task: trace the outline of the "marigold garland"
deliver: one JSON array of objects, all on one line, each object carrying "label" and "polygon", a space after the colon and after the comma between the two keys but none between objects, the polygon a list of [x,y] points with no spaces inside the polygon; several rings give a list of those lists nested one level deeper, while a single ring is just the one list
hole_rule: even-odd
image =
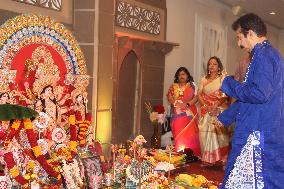
[{"label": "marigold garland", "polygon": [[19,120],[15,120],[12,125],[11,128],[14,128],[12,129],[18,130],[21,124],[21,121]]},{"label": "marigold garland", "polygon": [[69,124],[71,125],[75,125],[75,120],[76,122],[75,117],[75,115],[73,114],[69,116]]},{"label": "marigold garland", "polygon": [[19,175],[19,171],[17,167],[15,166],[14,166],[9,170],[11,171],[9,171],[11,176],[14,178],[18,176]]},{"label": "marigold garland", "polygon": [[70,151],[73,152],[71,151],[76,152],[77,150],[77,144],[78,146],[77,141],[70,141]]},{"label": "marigold garland", "polygon": [[86,116],[86,120],[82,120],[82,115],[79,113],[77,113],[76,116],[77,122],[79,129],[79,133],[77,138],[81,147],[84,147],[86,144],[86,134],[90,125],[91,121],[91,114],[87,113]]},{"label": "marigold garland", "polygon": [[[52,32],[54,32],[59,40],[59,43],[55,43],[51,45],[54,49],[63,49],[65,54],[68,55],[69,60],[67,65],[68,73],[75,70],[77,74],[86,74],[86,63],[81,49],[70,31],[64,28],[62,24],[51,19],[50,17],[34,15],[21,15],[7,21],[4,25],[0,27],[0,32],[6,34],[0,37],[0,47],[4,47],[8,46],[10,41],[20,49],[24,47],[28,44],[32,44],[36,42],[45,44],[50,42],[48,40],[55,38]],[[41,147],[37,144],[37,138],[34,131],[33,126],[30,120],[15,120],[10,127],[8,134],[4,136],[3,141],[5,141],[4,147],[7,147],[11,142],[14,137],[18,138],[18,134],[22,128],[24,128],[28,138],[32,151],[25,149],[27,154],[33,159],[36,157],[36,159],[41,165],[46,172],[50,175],[61,179],[59,172],[55,171],[54,166],[49,165],[41,151]],[[73,126],[70,125],[70,134],[73,141],[70,142],[70,149],[76,152],[77,144],[77,136],[76,121],[75,116],[69,121]],[[14,176],[17,175],[15,179],[24,187],[29,187],[27,181],[21,175],[14,160],[12,158],[14,166],[10,166],[11,172]],[[1,51],[5,52],[5,61],[7,59],[5,66],[8,68],[16,52],[9,50],[2,50],[7,48],[2,48]],[[14,35],[19,33],[27,31],[32,35],[26,38],[25,33],[21,35]],[[86,130],[82,129],[80,133],[78,128],[78,133],[85,135]],[[67,39],[67,43],[65,44],[65,40],[60,40],[61,39]],[[40,28],[45,28],[43,33]],[[66,45],[68,50],[64,50]],[[12,56],[8,56],[12,51]],[[46,188],[52,188],[54,187],[49,186]],[[41,37],[40,34],[46,35]],[[39,40],[47,40],[41,42]],[[86,124],[91,125],[87,121]],[[54,188],[59,188],[56,185]],[[57,44],[59,47],[55,48]],[[33,30],[37,31],[32,33]],[[10,156],[8,153],[6,156]]]},{"label": "marigold garland", "polygon": [[[16,181],[22,185],[24,185],[28,184],[28,183],[20,173],[16,165],[12,152],[7,152],[9,153],[4,154],[4,160],[6,163],[7,167],[9,170],[11,177],[15,179]],[[18,134],[21,129],[21,121],[19,120],[14,120],[13,124],[11,125],[9,134],[5,137],[5,141],[4,148],[6,149],[10,143],[13,138]]]},{"label": "marigold garland", "polygon": [[10,126],[10,131],[8,135],[4,137],[4,142],[5,140],[4,146],[5,150],[7,148],[13,138],[18,134],[21,129],[21,121],[19,120],[14,120],[14,121],[11,127]]},{"label": "marigold garland", "polygon": [[24,128],[27,130],[33,129],[33,125],[30,119],[25,119],[24,122]]},{"label": "marigold garland", "polygon": [[40,146],[36,146],[32,148],[32,149],[34,153],[35,157],[37,157],[41,155],[42,155],[41,148]]},{"label": "marigold garland", "polygon": [[70,132],[70,146],[69,146],[72,156],[72,158],[73,156],[74,158],[77,153],[77,131],[75,123],[75,116],[73,111],[70,111],[69,114],[70,114],[69,118]]},{"label": "marigold garland", "polygon": [[107,171],[107,164],[104,158],[104,155],[102,149],[101,143],[99,141],[95,141],[95,148],[97,152],[100,157],[100,159],[102,167],[103,173],[106,173]]},{"label": "marigold garland", "polygon": [[24,179],[24,178],[20,173],[16,165],[12,152],[9,152],[4,154],[4,160],[6,163],[7,167],[9,170],[11,177],[15,179],[16,181],[22,185],[24,185],[28,183],[28,181]]},{"label": "marigold garland", "polygon": [[47,162],[47,161],[41,151],[41,147],[38,145],[37,141],[36,136],[33,130],[33,126],[30,119],[25,119],[23,120],[24,124],[24,128],[25,126],[27,136],[31,147],[37,160],[45,171],[51,176],[60,180],[61,178],[59,173],[53,170],[53,169]]}]

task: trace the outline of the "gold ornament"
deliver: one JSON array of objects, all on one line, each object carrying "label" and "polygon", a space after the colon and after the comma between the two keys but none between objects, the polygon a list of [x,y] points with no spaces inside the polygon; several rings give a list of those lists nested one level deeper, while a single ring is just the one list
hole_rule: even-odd
[{"label": "gold ornament", "polygon": [[16,70],[0,69],[0,93],[10,92],[9,84],[12,83],[14,83],[16,75]]},{"label": "gold ornament", "polygon": [[[36,72],[35,75],[36,78],[34,83],[33,84],[33,92],[38,96],[40,95],[45,87],[49,86],[53,87],[54,90],[56,88],[55,87],[60,78],[59,74],[59,70],[57,65],[55,65],[51,54],[47,48],[43,46],[38,46],[40,47],[36,48],[32,54],[32,57],[33,65],[38,67]],[[40,61],[42,58],[44,61],[42,64]]]},{"label": "gold ornament", "polygon": [[[37,26],[38,28],[43,27],[50,32],[54,32],[59,35],[61,39],[67,40],[67,48],[74,51],[74,57],[76,58],[75,62],[78,68],[77,73],[86,74],[87,72],[85,59],[81,49],[79,46],[77,41],[69,30],[64,27],[64,25],[54,20],[47,16],[38,15],[34,14],[23,14],[25,15],[20,15],[14,18],[9,20],[4,24],[0,27],[0,50],[4,46],[8,39],[9,39],[17,32],[24,29],[29,30],[33,26]],[[42,37],[35,34],[31,37],[35,37],[34,42],[35,44],[38,39],[36,38]],[[10,60],[6,66],[10,68]],[[18,43],[15,43],[15,47],[19,45]],[[12,56],[14,56],[17,51],[15,51]],[[39,30],[38,33],[42,33]],[[25,40],[24,38],[20,40]]]},{"label": "gold ornament", "polygon": [[77,96],[81,94],[83,98],[87,98],[87,93],[86,89],[89,84],[89,82],[90,76],[88,75],[76,75],[75,78],[76,78],[75,81],[73,85],[75,88],[71,93],[71,97],[73,100],[74,103],[75,101],[77,97]]}]

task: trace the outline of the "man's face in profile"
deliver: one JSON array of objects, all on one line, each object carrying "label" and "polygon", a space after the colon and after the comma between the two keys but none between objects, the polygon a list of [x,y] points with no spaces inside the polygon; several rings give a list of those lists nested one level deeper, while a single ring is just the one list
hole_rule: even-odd
[{"label": "man's face in profile", "polygon": [[250,52],[250,47],[248,38],[244,36],[243,32],[242,34],[240,27],[236,32],[237,36],[237,41],[238,45],[241,49],[245,49],[246,51]]}]

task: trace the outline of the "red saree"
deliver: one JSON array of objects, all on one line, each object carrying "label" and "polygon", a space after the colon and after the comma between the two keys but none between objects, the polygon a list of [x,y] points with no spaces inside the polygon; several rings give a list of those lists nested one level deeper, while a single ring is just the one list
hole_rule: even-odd
[{"label": "red saree", "polygon": [[[198,121],[197,110],[195,105],[192,105],[192,106],[182,109],[173,106],[174,114],[171,123],[175,146],[176,151],[178,151],[183,149],[190,148],[196,156],[200,156],[200,147],[199,138]],[[187,82],[186,86],[181,89],[178,84],[173,84],[170,88],[168,94],[168,96],[172,96],[176,103],[178,101],[187,102],[192,99],[193,99],[194,95],[194,88],[188,83]]]}]

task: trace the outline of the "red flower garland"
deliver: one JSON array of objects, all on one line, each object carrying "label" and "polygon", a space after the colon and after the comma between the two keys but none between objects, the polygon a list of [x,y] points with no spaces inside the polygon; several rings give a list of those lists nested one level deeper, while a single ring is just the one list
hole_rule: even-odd
[{"label": "red flower garland", "polygon": [[100,157],[102,167],[103,173],[106,173],[107,171],[107,167],[108,167],[106,162],[105,161],[104,155],[102,149],[101,143],[98,141],[96,141],[95,144],[95,148],[97,152]]},{"label": "red flower garland", "polygon": [[[19,183],[22,185],[24,185],[28,184],[28,181],[24,179],[24,177],[20,174],[15,162],[12,152],[9,152],[4,154],[4,160],[6,163],[7,167],[9,170],[12,177],[13,178]],[[10,143],[13,138],[17,135],[22,128],[23,126],[22,122],[19,120],[15,120],[11,126],[10,125],[10,130],[9,134],[4,137],[5,139],[4,148],[6,149]]]},{"label": "red flower garland", "polygon": [[[53,177],[57,178],[60,184],[61,178],[60,173],[56,172],[52,168],[47,162],[44,156],[41,151],[41,147],[38,145],[37,141],[36,136],[33,130],[33,126],[30,119],[26,119],[22,121],[18,120],[15,120],[10,128],[10,133],[6,136],[5,141],[4,148],[7,148],[11,141],[20,131],[23,127],[23,122],[24,124],[25,130],[31,147],[37,160],[41,165],[46,172]],[[19,183],[24,187],[27,187],[22,185],[24,185],[28,184],[28,181],[24,179],[24,177],[20,174],[15,162],[14,159],[12,152],[7,152],[9,153],[4,154],[4,159],[12,177]]]},{"label": "red flower garland", "polygon": [[69,146],[71,153],[72,157],[76,157],[75,156],[77,153],[77,131],[75,123],[75,116],[73,111],[70,111],[69,114],[70,116],[69,117],[70,133],[70,146]]},{"label": "red flower garland", "polygon": [[4,159],[6,163],[7,167],[10,171],[11,176],[19,183],[22,185],[28,184],[28,181],[24,179],[24,177],[20,174],[15,162],[14,159],[12,152],[7,152],[9,153],[4,154]]},{"label": "red flower garland", "polygon": [[79,113],[76,114],[76,118],[78,125],[79,129],[79,133],[77,138],[81,147],[85,147],[86,145],[86,134],[90,125],[91,121],[91,114],[87,113],[86,115],[86,119],[84,120],[82,120],[82,115]]},{"label": "red flower garland", "polygon": [[30,119],[26,119],[22,121],[24,121],[24,125],[28,139],[29,142],[32,149],[37,160],[45,171],[51,176],[58,179],[60,182],[61,180],[61,178],[60,173],[57,172],[53,170],[53,168],[48,164],[46,159],[42,153],[41,151],[41,147],[38,145],[37,141],[36,136],[33,130],[33,126]]},{"label": "red flower garland", "polygon": [[22,122],[19,120],[14,120],[13,125],[12,123],[12,126],[10,122],[11,127],[10,125],[10,131],[8,135],[4,136],[4,148],[7,148],[13,138],[17,135],[18,135],[18,134],[23,126]]}]

